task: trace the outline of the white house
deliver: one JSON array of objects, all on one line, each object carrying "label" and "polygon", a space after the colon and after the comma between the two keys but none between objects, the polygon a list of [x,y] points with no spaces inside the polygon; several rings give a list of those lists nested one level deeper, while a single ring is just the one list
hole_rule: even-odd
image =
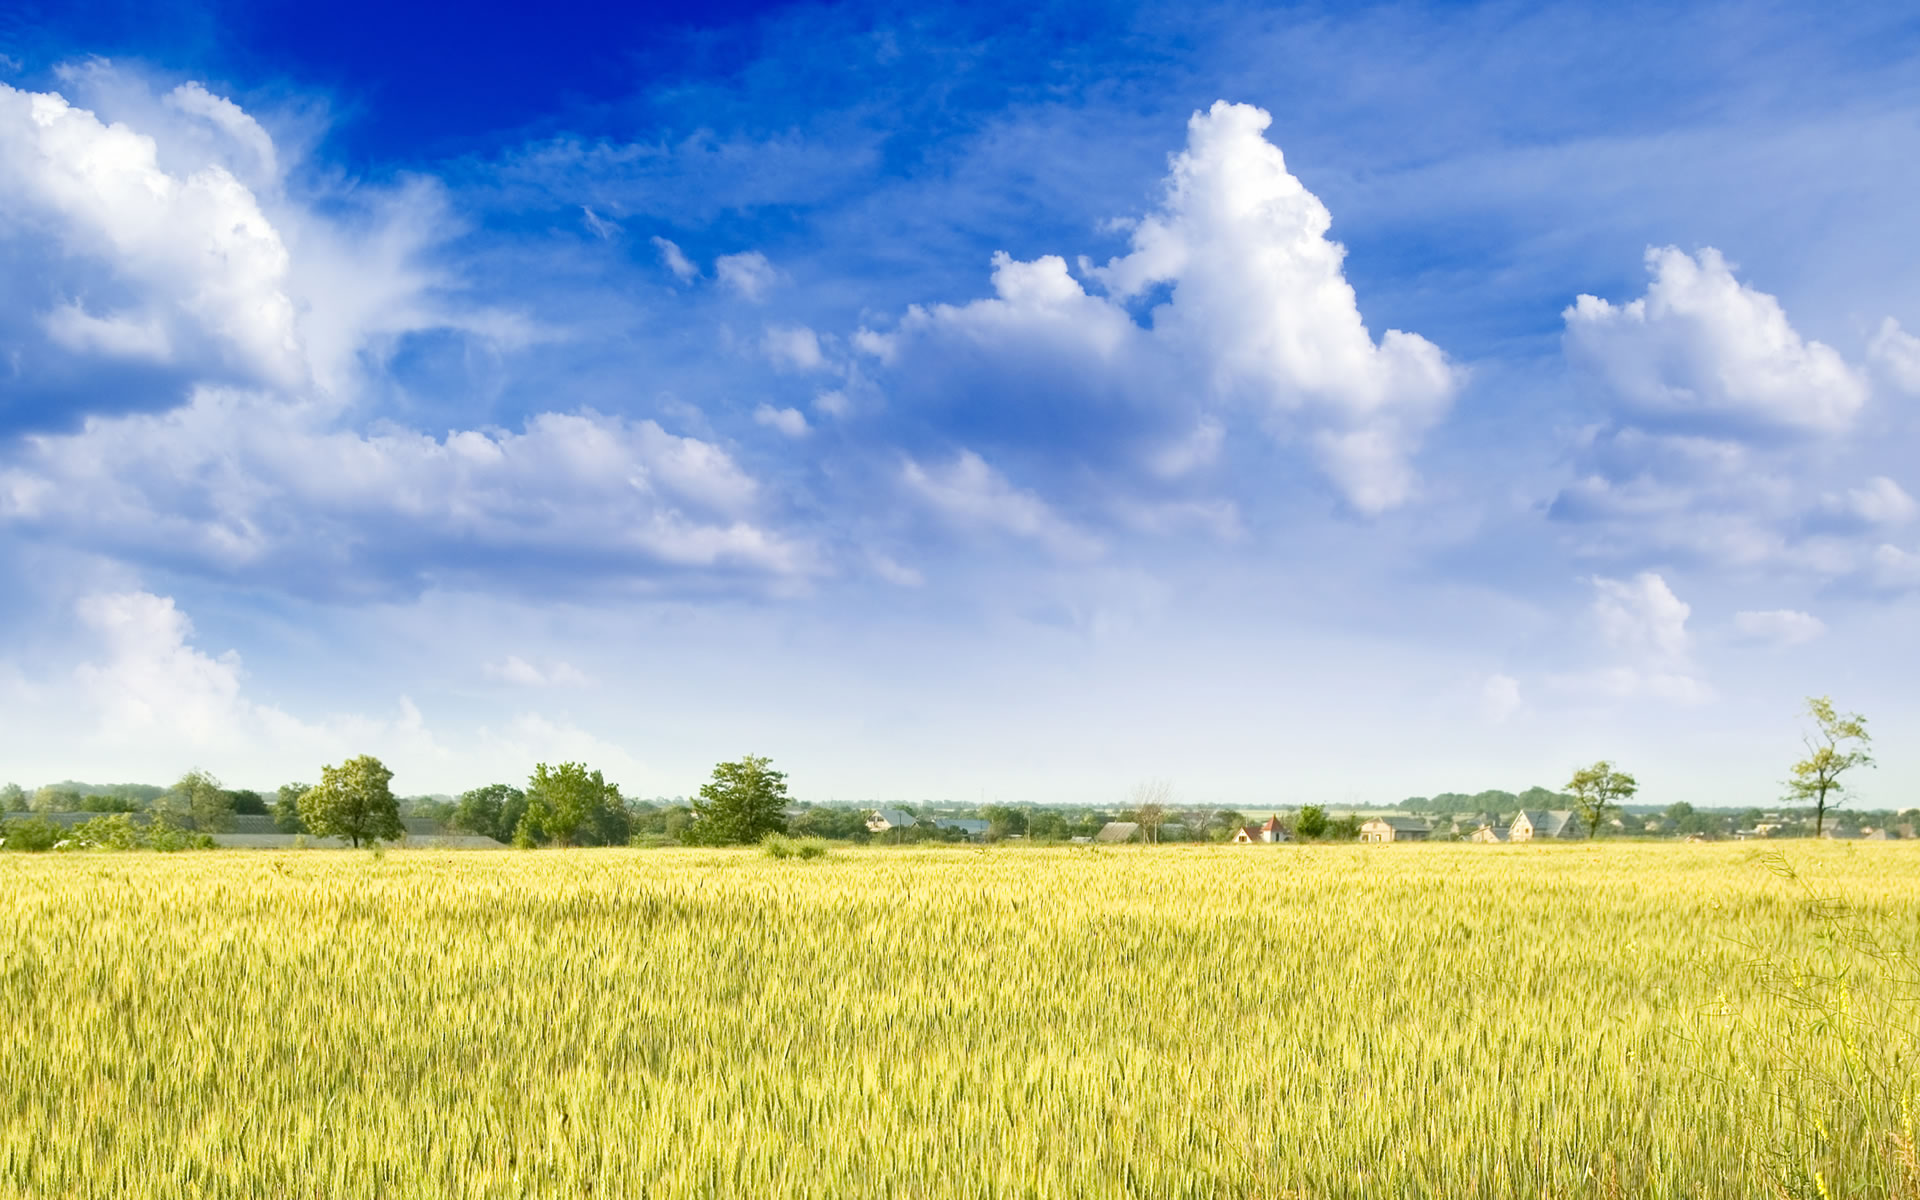
[{"label": "white house", "polygon": [[1576,813],[1566,810],[1534,811],[1522,810],[1508,828],[1508,840],[1515,842],[1552,839],[1570,839],[1584,836],[1585,830]]},{"label": "white house", "polygon": [[1431,833],[1431,826],[1424,820],[1412,817],[1396,816],[1375,817],[1359,827],[1359,840],[1366,842],[1385,842],[1427,840]]},{"label": "white house", "polygon": [[917,818],[910,813],[897,808],[881,808],[872,812],[865,824],[871,833],[881,833],[890,829],[910,827],[917,823]]}]

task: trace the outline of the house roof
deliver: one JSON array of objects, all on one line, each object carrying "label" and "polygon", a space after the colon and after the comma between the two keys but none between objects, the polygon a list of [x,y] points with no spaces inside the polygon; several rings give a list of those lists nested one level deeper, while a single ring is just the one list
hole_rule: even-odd
[{"label": "house roof", "polygon": [[1431,825],[1422,818],[1404,816],[1380,816],[1365,823],[1368,825],[1383,824],[1398,832],[1431,832]]},{"label": "house roof", "polygon": [[901,809],[895,808],[883,808],[875,810],[872,814],[872,818],[883,822],[891,827],[911,826],[917,822],[917,818]]},{"label": "house roof", "polygon": [[971,835],[985,833],[991,825],[987,820],[973,819],[958,819],[948,818],[937,821],[938,825],[944,828],[959,829]]},{"label": "house roof", "polygon": [[1095,842],[1126,842],[1138,834],[1141,825],[1135,822],[1116,822],[1107,822],[1094,837]]}]

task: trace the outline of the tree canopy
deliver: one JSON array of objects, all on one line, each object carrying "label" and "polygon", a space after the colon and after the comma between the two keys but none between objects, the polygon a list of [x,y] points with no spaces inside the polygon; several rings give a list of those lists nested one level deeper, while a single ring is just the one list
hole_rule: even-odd
[{"label": "tree canopy", "polygon": [[606,783],[600,770],[589,770],[584,763],[570,762],[551,767],[544,763],[537,764],[526,789],[524,810],[514,829],[514,844],[526,846],[549,842],[564,847],[580,842],[591,844],[621,844],[628,839],[629,819],[617,784]]},{"label": "tree canopy", "polygon": [[785,807],[788,799],[785,774],[772,769],[769,757],[748,755],[737,761],[717,764],[711,780],[702,786],[692,805],[695,818],[682,836],[691,843],[707,845],[755,843],[771,833],[786,832]]},{"label": "tree canopy", "polygon": [[1809,757],[1793,765],[1788,783],[1788,798],[1813,804],[1815,812],[1815,837],[1823,834],[1825,814],[1843,802],[1847,789],[1842,776],[1854,767],[1875,765],[1868,749],[1872,741],[1866,729],[1866,719],[1858,713],[1838,713],[1829,697],[1815,697],[1807,699],[1807,710],[1816,728],[1803,738]]},{"label": "tree canopy", "polygon": [[1588,767],[1576,770],[1566,788],[1590,838],[1595,837],[1610,813],[1617,812],[1623,803],[1637,793],[1638,784],[1633,776],[1617,770],[1609,760],[1601,760]]},{"label": "tree canopy", "polygon": [[399,818],[397,802],[390,788],[392,773],[377,757],[362,755],[335,766],[323,766],[321,782],[301,796],[298,808],[301,821],[313,835],[343,837],[356,847],[364,843],[399,839],[405,832]]}]

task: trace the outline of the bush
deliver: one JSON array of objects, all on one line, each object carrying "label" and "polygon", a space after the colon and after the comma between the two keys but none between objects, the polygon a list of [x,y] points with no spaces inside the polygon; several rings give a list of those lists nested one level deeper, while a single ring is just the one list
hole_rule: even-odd
[{"label": "bush", "polygon": [[65,832],[59,825],[40,817],[32,817],[10,822],[0,823],[0,847],[10,850],[29,852],[43,852],[51,850],[65,837]]},{"label": "bush", "polygon": [[69,848],[88,849],[132,850],[140,848],[145,844],[144,831],[134,824],[130,816],[123,812],[91,819],[75,827],[69,835]]},{"label": "bush", "polygon": [[828,845],[824,840],[815,837],[795,839],[782,834],[770,834],[761,843],[763,851],[767,856],[777,859],[796,857],[805,860],[824,858],[828,853]]}]

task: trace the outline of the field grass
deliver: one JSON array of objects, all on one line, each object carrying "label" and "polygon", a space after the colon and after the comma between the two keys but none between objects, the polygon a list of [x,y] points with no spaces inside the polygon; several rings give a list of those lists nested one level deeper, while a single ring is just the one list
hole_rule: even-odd
[{"label": "field grass", "polygon": [[1913,1017],[1880,953],[1920,951],[1920,845],[1788,846],[1803,881],[1782,880],[1749,847],[1660,845],[844,850],[814,861],[719,851],[120,853],[0,857],[0,1195],[41,1197],[1134,1196],[1913,1196]]}]

